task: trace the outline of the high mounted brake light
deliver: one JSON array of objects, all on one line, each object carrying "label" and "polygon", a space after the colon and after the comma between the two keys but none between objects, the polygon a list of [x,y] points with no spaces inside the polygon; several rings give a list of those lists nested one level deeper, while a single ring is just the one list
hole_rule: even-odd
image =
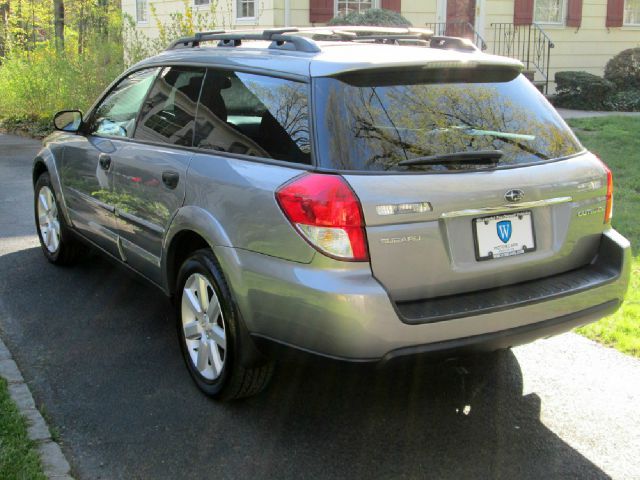
[{"label": "high mounted brake light", "polygon": [[352,261],[368,261],[369,257],[363,217],[359,200],[348,184],[341,176],[324,174],[304,174],[279,187],[276,193],[277,202],[287,218],[301,235],[315,248],[325,255],[341,260]]}]

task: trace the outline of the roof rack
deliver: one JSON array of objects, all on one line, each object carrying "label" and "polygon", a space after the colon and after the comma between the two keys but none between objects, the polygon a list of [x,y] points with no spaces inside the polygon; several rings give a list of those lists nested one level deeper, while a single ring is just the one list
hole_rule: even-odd
[{"label": "roof rack", "polygon": [[459,37],[443,36],[433,36],[430,40],[430,47],[433,48],[446,49],[450,49],[466,51],[472,52],[480,50],[472,41],[466,38]]},{"label": "roof rack", "polygon": [[470,39],[446,36],[434,36],[432,30],[421,28],[358,26],[339,26],[341,27],[293,28],[269,29],[261,31],[230,31],[218,30],[206,32],[198,32],[194,36],[181,38],[171,43],[167,50],[198,47],[202,42],[213,41],[218,41],[217,47],[240,47],[245,40],[271,41],[270,49],[290,50],[309,53],[317,53],[322,51],[315,40],[323,40],[353,42],[428,46],[432,48],[447,49],[470,52],[479,51]]},{"label": "roof rack", "polygon": [[199,46],[201,42],[210,41],[218,41],[218,46],[223,47],[236,47],[241,45],[243,40],[263,40],[272,42],[268,48],[293,50],[310,53],[317,53],[321,51],[317,44],[312,40],[303,36],[293,35],[287,35],[287,33],[296,33],[300,31],[298,28],[284,28],[280,29],[266,29],[259,33],[247,32],[227,32],[220,30],[209,32],[201,32],[197,33],[192,37],[187,37],[181,38],[171,43],[167,49],[168,51],[176,48],[193,47]]}]

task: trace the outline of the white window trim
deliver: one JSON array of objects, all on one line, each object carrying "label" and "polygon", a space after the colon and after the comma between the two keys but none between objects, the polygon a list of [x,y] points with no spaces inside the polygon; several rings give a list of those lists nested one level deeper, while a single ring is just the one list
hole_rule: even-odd
[{"label": "white window trim", "polygon": [[624,21],[625,13],[625,9],[627,1],[628,0],[624,0],[623,5],[623,27],[627,27],[638,28],[640,27],[640,17],[636,23],[628,23]]},{"label": "white window trim", "polygon": [[540,21],[535,18],[536,6],[538,0],[534,0],[533,13],[533,22],[540,25],[544,25],[564,27],[566,26],[566,22],[568,5],[568,0],[562,0],[562,6],[561,10],[562,12],[562,16],[561,20],[557,22],[547,21]]},{"label": "white window trim", "polygon": [[139,25],[147,25],[149,22],[150,9],[149,8],[149,0],[146,0],[145,8],[146,18],[145,20],[139,20],[138,15],[138,0],[134,1],[135,14],[136,24]]},{"label": "white window trim", "polygon": [[197,4],[196,5],[195,0],[191,0],[191,4],[190,4],[192,8],[199,10],[205,9],[209,9],[211,7],[212,1],[210,0],[206,0],[207,2],[208,3],[201,4]]},{"label": "white window trim", "polygon": [[[380,5],[381,0],[371,0],[371,4],[372,4],[371,8],[381,8]],[[334,16],[338,14],[338,6],[339,0],[334,0]],[[355,2],[357,0],[351,0]],[[346,0],[341,0],[344,1]]]},{"label": "white window trim", "polygon": [[240,0],[234,0],[234,12],[236,23],[254,23],[258,21],[258,10],[259,5],[257,0],[253,0],[254,4],[254,11],[255,15],[251,17],[238,17],[239,4]]}]

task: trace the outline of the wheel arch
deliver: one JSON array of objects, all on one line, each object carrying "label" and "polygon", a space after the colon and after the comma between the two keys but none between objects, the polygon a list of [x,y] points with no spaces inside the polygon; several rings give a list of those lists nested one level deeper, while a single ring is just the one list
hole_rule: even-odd
[{"label": "wheel arch", "polygon": [[239,316],[239,338],[242,346],[240,360],[241,364],[248,369],[265,363],[266,357],[256,347],[250,335],[243,317],[243,311],[234,290],[237,281],[239,266],[239,261],[233,248],[223,248],[232,246],[223,228],[209,212],[197,207],[188,206],[180,209],[174,218],[165,239],[162,260],[162,271],[163,287],[172,298],[177,294],[177,277],[181,264],[195,251],[204,248],[209,248],[221,269]]},{"label": "wheel arch", "polygon": [[40,156],[37,156],[34,160],[32,171],[32,184],[34,186],[40,176],[44,173],[48,173],[49,171],[44,159]]},{"label": "wheel arch", "polygon": [[[182,262],[193,252],[202,248],[210,248],[213,252],[217,246],[231,246],[228,236],[218,221],[208,212],[200,207],[186,206],[179,209],[173,219],[163,242],[163,253],[161,262],[163,287],[169,295],[174,295],[176,287],[176,276]],[[220,265],[225,270],[226,265]]]},{"label": "wheel arch", "polygon": [[34,188],[39,177],[44,173],[49,174],[54,193],[59,204],[62,208],[62,213],[68,226],[73,227],[72,219],[70,218],[63,192],[61,180],[55,156],[56,152],[59,156],[62,152],[62,149],[55,149],[55,154],[48,144],[40,150],[34,159],[32,166],[32,184]]}]

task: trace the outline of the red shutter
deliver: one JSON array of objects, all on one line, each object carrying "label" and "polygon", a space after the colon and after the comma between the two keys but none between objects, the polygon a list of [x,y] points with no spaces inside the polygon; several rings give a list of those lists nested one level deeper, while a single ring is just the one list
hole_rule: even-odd
[{"label": "red shutter", "polygon": [[533,23],[533,16],[534,0],[514,0],[514,25],[529,25]]},{"label": "red shutter", "polygon": [[607,10],[606,27],[621,27],[623,24],[624,4],[624,0],[608,0],[607,5]]},{"label": "red shutter", "polygon": [[312,23],[325,23],[334,17],[334,0],[310,0],[310,10],[309,21]]},{"label": "red shutter", "polygon": [[566,25],[570,27],[581,27],[582,9],[582,0],[568,0],[568,5],[566,21]]},{"label": "red shutter", "polygon": [[382,0],[381,3],[381,8],[384,9],[391,10],[400,13],[401,11],[401,0]]}]

